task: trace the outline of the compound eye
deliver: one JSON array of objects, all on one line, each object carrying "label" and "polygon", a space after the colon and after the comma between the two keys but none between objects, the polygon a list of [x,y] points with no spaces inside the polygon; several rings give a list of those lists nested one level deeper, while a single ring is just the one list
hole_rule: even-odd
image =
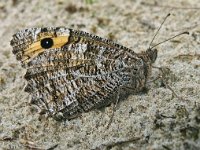
[{"label": "compound eye", "polygon": [[52,38],[44,38],[43,40],[42,38],[40,45],[41,43],[41,47],[45,49],[49,49],[50,48],[54,45],[53,40]]}]

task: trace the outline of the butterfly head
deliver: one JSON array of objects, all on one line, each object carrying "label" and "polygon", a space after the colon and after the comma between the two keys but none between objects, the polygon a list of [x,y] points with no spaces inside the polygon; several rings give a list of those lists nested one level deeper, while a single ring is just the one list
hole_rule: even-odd
[{"label": "butterfly head", "polygon": [[153,49],[149,48],[150,49],[147,49],[146,53],[148,57],[149,58],[151,63],[154,63],[157,58],[157,51],[158,53],[157,49]]}]

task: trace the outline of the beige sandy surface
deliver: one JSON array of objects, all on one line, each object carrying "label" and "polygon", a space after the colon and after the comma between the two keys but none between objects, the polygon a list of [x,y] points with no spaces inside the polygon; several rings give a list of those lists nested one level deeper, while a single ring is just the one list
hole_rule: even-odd
[{"label": "beige sandy surface", "polygon": [[[97,0],[57,0],[53,1],[39,0],[0,0],[0,110],[0,149],[29,149],[34,147],[40,149],[47,149],[53,146],[57,149],[113,149],[117,150],[122,149],[164,149],[168,150],[173,149],[200,149],[200,0],[176,0],[157,1],[151,0],[147,1],[143,0],[109,0],[105,1]],[[131,95],[125,100],[119,103],[112,123],[109,129],[105,129],[108,122],[112,111],[111,107],[107,107],[102,110],[95,110],[84,114],[80,117],[70,121],[64,122],[57,122],[51,118],[46,118],[39,115],[37,109],[29,104],[30,95],[22,91],[26,83],[23,77],[25,71],[16,60],[11,48],[10,43],[13,34],[19,30],[30,27],[53,26],[64,26],[89,32],[104,37],[109,38],[132,49],[137,52],[147,49],[152,38],[163,19],[169,12],[172,14],[165,23],[154,43],[157,43],[169,37],[184,31],[189,31],[190,35],[181,36],[171,41],[158,46],[159,51],[155,66],[165,67],[169,68],[168,73],[165,74],[165,79],[178,95],[184,97],[181,99],[173,96],[172,92],[162,84],[162,80],[158,80],[148,86],[148,92],[143,94]],[[155,69],[152,76],[156,77],[159,72]]]}]

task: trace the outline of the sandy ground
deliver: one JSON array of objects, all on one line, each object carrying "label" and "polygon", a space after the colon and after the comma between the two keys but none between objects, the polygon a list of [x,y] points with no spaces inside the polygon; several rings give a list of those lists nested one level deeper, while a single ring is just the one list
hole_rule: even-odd
[{"label": "sandy ground", "polygon": [[[200,149],[200,39],[200,5],[199,0],[176,0],[157,1],[151,0],[147,1],[143,0],[109,0],[105,1],[97,0],[57,0],[53,1],[37,0],[26,0],[22,1],[18,0],[0,0],[0,40],[1,44],[0,49],[0,149],[30,149],[35,147],[37,149],[88,149],[111,149],[116,150],[123,149],[127,150],[131,149],[164,149],[168,150],[173,149]],[[152,38],[163,19],[169,12],[172,14],[165,23],[154,43],[157,43],[169,37],[184,31],[190,31],[190,36],[185,35],[158,46],[159,52],[155,65],[169,68],[165,75],[165,79],[178,95],[183,97],[183,100],[172,95],[172,91],[162,85],[162,80],[158,80],[148,86],[148,92],[143,94],[131,95],[125,100],[120,102],[118,106],[112,123],[109,129],[105,128],[108,122],[112,111],[111,107],[107,107],[102,110],[95,110],[84,114],[80,117],[70,121],[64,122],[57,122],[51,118],[46,118],[39,115],[37,109],[29,104],[30,96],[22,90],[26,83],[23,77],[25,71],[16,60],[11,48],[10,43],[13,34],[18,30],[30,27],[51,26],[64,26],[89,32],[104,37],[109,38],[132,49],[137,52],[147,49]],[[154,78],[158,75],[158,71],[154,70],[153,74]]]}]

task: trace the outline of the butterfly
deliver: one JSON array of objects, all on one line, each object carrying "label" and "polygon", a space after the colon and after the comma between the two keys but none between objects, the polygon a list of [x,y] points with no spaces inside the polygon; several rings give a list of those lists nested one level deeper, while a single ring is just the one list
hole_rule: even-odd
[{"label": "butterfly", "polygon": [[62,27],[44,27],[42,28],[31,28],[20,31],[13,35],[11,42],[16,59],[20,61],[23,67],[27,69],[26,73],[24,77],[28,82],[24,90],[32,95],[31,103],[36,105],[41,109],[55,118],[60,118],[68,119],[73,118],[82,113],[96,108],[100,108],[110,104],[115,100],[120,91],[121,93],[129,91],[133,93],[136,93],[144,89],[151,73],[152,65],[155,61],[157,57],[157,49],[149,49],[140,53],[135,53],[133,50],[116,43],[110,40],[85,32]]}]

